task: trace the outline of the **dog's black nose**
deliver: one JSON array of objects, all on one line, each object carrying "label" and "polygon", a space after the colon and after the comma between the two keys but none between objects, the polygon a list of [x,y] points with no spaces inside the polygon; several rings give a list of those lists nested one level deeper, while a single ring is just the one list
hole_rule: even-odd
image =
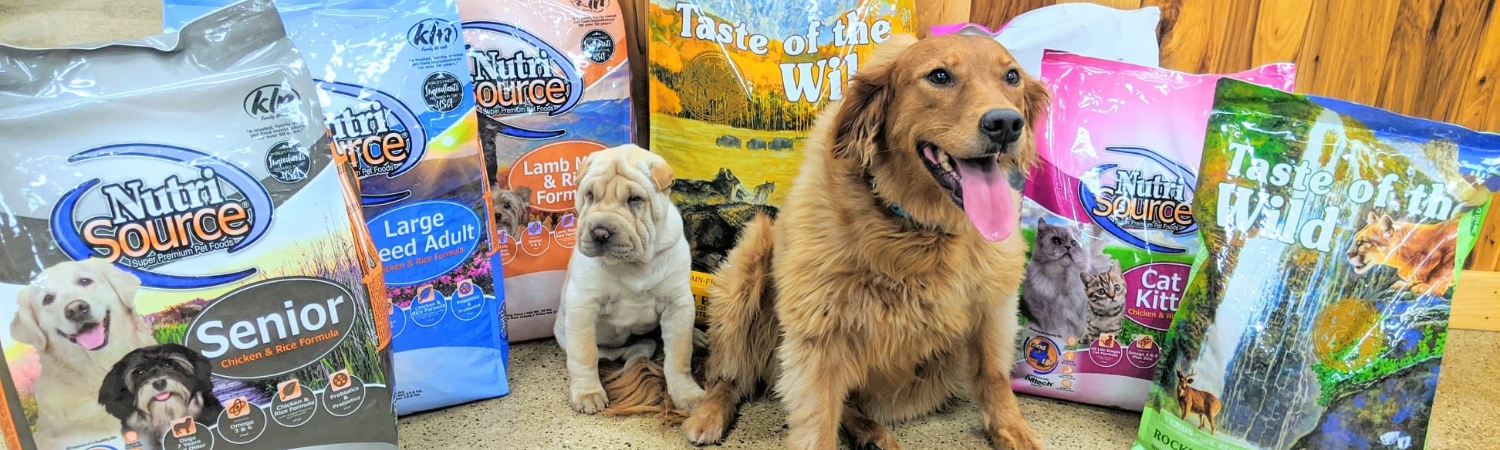
[{"label": "dog's black nose", "polygon": [[592,231],[593,239],[597,242],[603,242],[608,241],[612,237],[612,233],[607,228],[603,227],[595,227]]},{"label": "dog's black nose", "polygon": [[167,387],[167,381],[163,379],[158,379],[160,380],[156,380],[152,383],[152,387],[158,391],[163,390]]},{"label": "dog's black nose", "polygon": [[67,305],[65,309],[65,317],[70,320],[75,321],[82,321],[90,318],[90,306],[85,302],[81,300],[75,300]]},{"label": "dog's black nose", "polygon": [[1026,121],[1019,111],[1012,109],[996,109],[986,112],[980,119],[979,127],[994,143],[1004,145],[1016,142],[1019,138]]}]

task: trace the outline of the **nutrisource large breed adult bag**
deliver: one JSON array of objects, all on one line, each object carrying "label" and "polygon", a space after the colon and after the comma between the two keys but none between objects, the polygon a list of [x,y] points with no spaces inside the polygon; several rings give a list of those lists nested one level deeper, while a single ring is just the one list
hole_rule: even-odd
[{"label": "nutrisource large breed adult bag", "polygon": [[1052,110],[1040,125],[1039,166],[1033,169],[1024,193],[1022,232],[1033,245],[1021,300],[1023,328],[1012,385],[1020,392],[1139,411],[1159,358],[1159,344],[1170,324],[1198,246],[1198,225],[1191,205],[1216,79],[1229,77],[1286,89],[1292,88],[1294,67],[1290,64],[1271,64],[1231,75],[1195,75],[1048,50],[1041,61],[1041,78],[1053,94]]},{"label": "nutrisource large breed adult bag", "polygon": [[508,301],[506,313],[511,341],[551,337],[565,272],[578,234],[574,208],[575,174],[579,161],[594,151],[632,142],[630,80],[624,19],[616,2],[595,0],[458,0],[464,39],[468,44],[481,136],[491,186],[499,254],[507,276],[504,283]]},{"label": "nutrisource large breed adult bag", "polygon": [[[505,299],[498,266],[492,268],[487,196],[468,69],[455,4],[450,0],[278,0],[276,4],[291,38],[312,68],[317,93],[336,151],[357,161],[364,213],[382,261],[390,299],[394,306],[389,312],[393,336],[396,408],[401,415],[507,394],[506,365],[509,345],[503,337],[501,308]],[[168,0],[164,8],[169,29],[229,2],[225,0]]]},{"label": "nutrisource large breed adult bag", "polygon": [[1194,210],[1203,240],[1178,311],[1165,341],[1135,449],[1335,449],[1356,448],[1423,449],[1459,271],[1473,246],[1492,193],[1500,184],[1491,174],[1500,155],[1500,135],[1484,134],[1336,100],[1293,94],[1234,80],[1221,80],[1209,122]]},{"label": "nutrisource large breed adult bag", "polygon": [[6,169],[0,187],[0,316],[5,317],[5,401],[23,411],[3,422],[10,449],[396,448],[395,417],[389,386],[389,328],[381,266],[358,209],[352,163],[332,154],[308,67],[288,38],[270,0],[255,0],[228,7],[185,26],[181,34],[53,49],[0,48],[0,162]]},{"label": "nutrisource large breed adult bag", "polygon": [[914,34],[914,0],[785,0],[763,1],[727,0],[650,0],[643,13],[649,15],[650,149],[666,158],[678,176],[671,195],[683,214],[686,235],[692,248],[694,294],[698,301],[699,323],[705,319],[705,300],[712,275],[733,247],[744,223],[759,213],[775,214],[800,166],[806,133],[825,104],[841,99],[845,87],[876,47],[896,34]]}]

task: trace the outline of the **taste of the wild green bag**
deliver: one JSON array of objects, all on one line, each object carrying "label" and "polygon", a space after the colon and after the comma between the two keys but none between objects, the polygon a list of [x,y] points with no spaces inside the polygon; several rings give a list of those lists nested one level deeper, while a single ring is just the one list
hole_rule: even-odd
[{"label": "taste of the wild green bag", "polygon": [[1207,449],[1423,449],[1459,271],[1472,248],[1491,194],[1500,182],[1491,176],[1500,153],[1500,137],[1336,100],[1293,94],[1229,79],[1220,80],[1208,126],[1193,210],[1203,243],[1178,310],[1166,338],[1135,448],[1162,450]]},{"label": "taste of the wild green bag", "polygon": [[648,4],[650,71],[650,148],[670,162],[678,178],[671,195],[683,214],[685,230],[692,248],[694,292],[702,321],[706,290],[713,272],[731,249],[744,222],[762,212],[774,215],[801,163],[803,142],[819,111],[830,102],[842,99],[843,90],[876,46],[896,34],[913,34],[914,0],[651,0]]}]

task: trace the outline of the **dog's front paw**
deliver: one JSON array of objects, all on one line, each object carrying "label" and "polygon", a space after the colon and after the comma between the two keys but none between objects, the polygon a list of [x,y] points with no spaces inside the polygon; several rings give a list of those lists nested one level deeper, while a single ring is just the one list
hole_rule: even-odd
[{"label": "dog's front paw", "polygon": [[571,394],[570,405],[575,411],[586,414],[597,414],[608,406],[608,399],[601,386],[600,388],[585,389],[573,388]]},{"label": "dog's front paw", "polygon": [[703,404],[703,407],[692,411],[691,415],[681,424],[689,442],[695,445],[707,445],[717,443],[723,439],[729,419],[728,414],[721,405],[711,402]]},{"label": "dog's front paw", "polygon": [[1039,437],[1025,421],[1012,421],[992,428],[988,434],[992,444],[996,448],[1002,450],[1042,450],[1043,448]]}]

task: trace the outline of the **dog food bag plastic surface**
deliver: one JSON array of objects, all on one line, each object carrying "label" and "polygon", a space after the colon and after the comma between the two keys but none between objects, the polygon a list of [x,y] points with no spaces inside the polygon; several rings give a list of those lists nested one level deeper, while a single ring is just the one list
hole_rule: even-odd
[{"label": "dog food bag plastic surface", "polygon": [[602,0],[458,0],[476,98],[480,133],[491,189],[498,255],[505,269],[506,319],[511,342],[551,337],[567,266],[578,235],[574,196],[577,165],[591,152],[633,142],[627,34],[618,2]]},{"label": "dog food bag plastic surface", "polygon": [[1159,345],[1174,314],[1197,250],[1199,228],[1191,204],[1216,80],[1226,76],[1290,90],[1295,66],[1275,63],[1232,75],[1196,75],[1061,52],[1048,52],[1043,56],[1041,77],[1054,97],[1048,117],[1039,124],[1039,165],[1033,168],[1023,195],[1022,232],[1033,245],[1021,296],[1022,328],[1012,385],[1019,392],[1139,411],[1160,355]]},{"label": "dog food bag plastic surface", "polygon": [[1459,271],[1476,241],[1491,195],[1500,183],[1493,175],[1500,152],[1500,135],[1480,133],[1342,101],[1287,93],[1246,82],[1221,80],[1209,122],[1193,210],[1203,241],[1171,328],[1160,348],[1160,362],[1143,416],[1135,449],[1424,449]]},{"label": "dog food bag plastic surface", "polygon": [[333,154],[308,65],[287,37],[271,0],[254,0],[229,6],[186,25],[180,34],[50,49],[0,48],[0,168],[0,294],[0,317],[5,317],[6,404],[21,406],[22,414],[0,421],[10,449],[396,449],[396,419],[390,387],[390,333],[381,264],[359,208],[353,162]]},{"label": "dog food bag plastic surface", "polygon": [[665,157],[678,176],[671,195],[683,214],[685,230],[692,249],[694,294],[698,302],[698,323],[706,320],[705,300],[712,275],[733,247],[744,224],[760,212],[775,215],[800,167],[805,136],[823,106],[842,98],[845,87],[876,47],[896,34],[914,34],[914,0],[695,0],[650,0],[644,9],[649,21],[651,150]]},{"label": "dog food bag plastic surface", "polygon": [[[396,406],[400,415],[509,394],[505,368],[508,355],[501,314],[504,295],[499,267],[493,266],[487,189],[479,144],[470,78],[455,4],[450,0],[277,0],[276,4],[291,38],[309,64],[335,150],[356,160],[362,189],[361,204],[384,267],[388,293],[394,306],[389,312],[393,336]],[[168,0],[164,9],[168,28],[197,17],[228,0]]]}]

